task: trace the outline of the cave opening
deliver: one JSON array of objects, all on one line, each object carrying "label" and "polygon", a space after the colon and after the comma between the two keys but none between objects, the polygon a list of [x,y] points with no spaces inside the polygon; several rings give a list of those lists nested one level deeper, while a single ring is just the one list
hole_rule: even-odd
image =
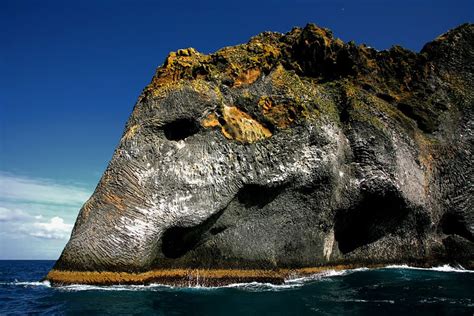
[{"label": "cave opening", "polygon": [[360,202],[350,209],[341,210],[336,213],[335,224],[335,238],[338,243],[339,249],[344,255],[362,246],[376,241],[384,236],[394,232],[406,216],[407,216],[409,209],[401,196],[395,192],[390,191],[383,194],[366,193]]},{"label": "cave opening", "polygon": [[462,216],[458,214],[449,212],[449,213],[444,214],[440,222],[443,233],[447,235],[451,235],[455,234],[465,238],[474,243],[474,237],[467,227],[468,226]]},{"label": "cave opening", "polygon": [[162,235],[162,242],[161,249],[164,256],[168,258],[176,259],[181,257],[191,250],[198,246],[202,241],[206,239],[207,233],[214,225],[224,211],[224,209],[211,216],[200,224],[188,227],[180,226],[169,227]]},{"label": "cave opening", "polygon": [[247,208],[255,207],[262,208],[266,205],[273,201],[285,188],[285,186],[267,186],[256,184],[246,184],[241,188],[237,194],[237,198],[240,204],[241,204]]},{"label": "cave opening", "polygon": [[188,118],[183,118],[170,122],[163,126],[163,131],[165,136],[168,140],[177,141],[182,140],[199,132],[200,128],[199,124],[196,120]]}]

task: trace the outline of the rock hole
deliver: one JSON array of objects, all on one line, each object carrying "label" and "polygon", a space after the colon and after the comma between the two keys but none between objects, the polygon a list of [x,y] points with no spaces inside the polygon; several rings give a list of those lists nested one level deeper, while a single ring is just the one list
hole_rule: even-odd
[{"label": "rock hole", "polygon": [[260,185],[254,184],[248,184],[241,188],[237,195],[238,201],[246,207],[248,208],[255,207],[262,208],[271,202],[280,194],[284,187],[268,187]]},{"label": "rock hole", "polygon": [[389,103],[392,103],[396,101],[396,99],[392,96],[388,94],[382,93],[377,93],[376,96],[381,99]]},{"label": "rock hole", "polygon": [[428,109],[420,109],[413,105],[408,104],[404,103],[398,103],[397,108],[406,116],[412,119],[416,122],[418,127],[425,132],[432,133],[437,129],[437,125],[439,124],[438,120],[438,116],[432,111]]},{"label": "rock hole", "polygon": [[361,87],[366,91],[373,93],[375,93],[375,91],[376,91],[374,87],[369,84],[365,83],[363,83]]},{"label": "rock hole", "polygon": [[[165,257],[175,259],[181,257],[191,250],[198,246],[203,240],[205,240],[209,230],[216,222],[218,218],[222,215],[224,209],[210,217],[200,224],[189,227],[180,227],[182,226],[171,227],[166,230],[162,236],[162,252]],[[217,234],[218,232],[213,231],[212,234]]]},{"label": "rock hole", "polygon": [[335,238],[338,243],[339,249],[344,255],[362,246],[373,242],[395,231],[398,226],[408,213],[408,209],[404,200],[395,192],[388,192],[383,195],[373,194],[367,194],[360,203],[350,209],[340,211],[336,214],[335,225]]},{"label": "rock hole", "polygon": [[169,123],[163,126],[164,135],[168,140],[177,141],[182,140],[199,132],[201,126],[195,120],[187,118],[182,118],[184,119],[179,119]]},{"label": "rock hole", "polygon": [[441,227],[444,234],[451,235],[455,234],[459,236],[464,237],[474,243],[474,237],[467,227],[467,224],[463,217],[458,214],[452,213],[447,213],[443,215],[443,216],[440,222]]}]

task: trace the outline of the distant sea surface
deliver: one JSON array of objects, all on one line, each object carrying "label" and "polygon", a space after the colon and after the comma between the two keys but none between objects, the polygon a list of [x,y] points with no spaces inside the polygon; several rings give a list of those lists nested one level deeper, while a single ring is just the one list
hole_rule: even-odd
[{"label": "distant sea surface", "polygon": [[474,315],[474,272],[446,266],[429,269],[420,269],[403,266],[395,266],[377,269],[361,269],[342,271],[331,271],[306,278],[289,280],[284,285],[276,285],[256,283],[238,284],[215,288],[205,288],[193,283],[188,288],[179,288],[160,285],[136,286],[110,286],[106,287],[75,285],[53,288],[46,282],[39,282],[53,265],[55,261],[0,261],[0,315],[23,315],[28,314],[43,315],[383,315]]}]

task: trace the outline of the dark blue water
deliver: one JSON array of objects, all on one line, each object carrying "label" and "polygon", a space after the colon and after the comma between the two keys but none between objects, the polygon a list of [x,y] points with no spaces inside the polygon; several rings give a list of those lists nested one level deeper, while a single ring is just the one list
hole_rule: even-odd
[{"label": "dark blue water", "polygon": [[78,285],[56,288],[52,288],[45,284],[38,282],[52,266],[55,261],[0,261],[0,315],[26,314],[69,315],[142,315],[146,314],[155,315],[384,315],[474,315],[474,273],[446,267],[435,270],[424,270],[399,267],[369,270],[357,270],[320,274],[310,278],[289,281],[285,284],[280,286],[253,283],[217,288],[174,288],[157,285],[147,286],[129,286],[99,287]]}]

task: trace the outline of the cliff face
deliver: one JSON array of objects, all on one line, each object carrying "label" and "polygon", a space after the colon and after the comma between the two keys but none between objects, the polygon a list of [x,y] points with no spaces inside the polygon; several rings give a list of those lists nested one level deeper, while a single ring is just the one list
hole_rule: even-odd
[{"label": "cliff face", "polygon": [[177,283],[196,277],[199,271],[208,284],[253,279],[279,280],[288,273],[309,273],[323,267],[339,265],[362,266],[395,263],[426,264],[457,263],[474,268],[474,24],[464,24],[427,44],[419,54],[396,46],[385,52],[335,39],[330,31],[311,24],[285,34],[261,33],[246,44],[224,48],[211,55],[204,55],[191,48],[170,54],[139,98],[112,159],[93,195],[82,207],[69,242],[47,279],[59,283],[138,283],[151,281]]}]

